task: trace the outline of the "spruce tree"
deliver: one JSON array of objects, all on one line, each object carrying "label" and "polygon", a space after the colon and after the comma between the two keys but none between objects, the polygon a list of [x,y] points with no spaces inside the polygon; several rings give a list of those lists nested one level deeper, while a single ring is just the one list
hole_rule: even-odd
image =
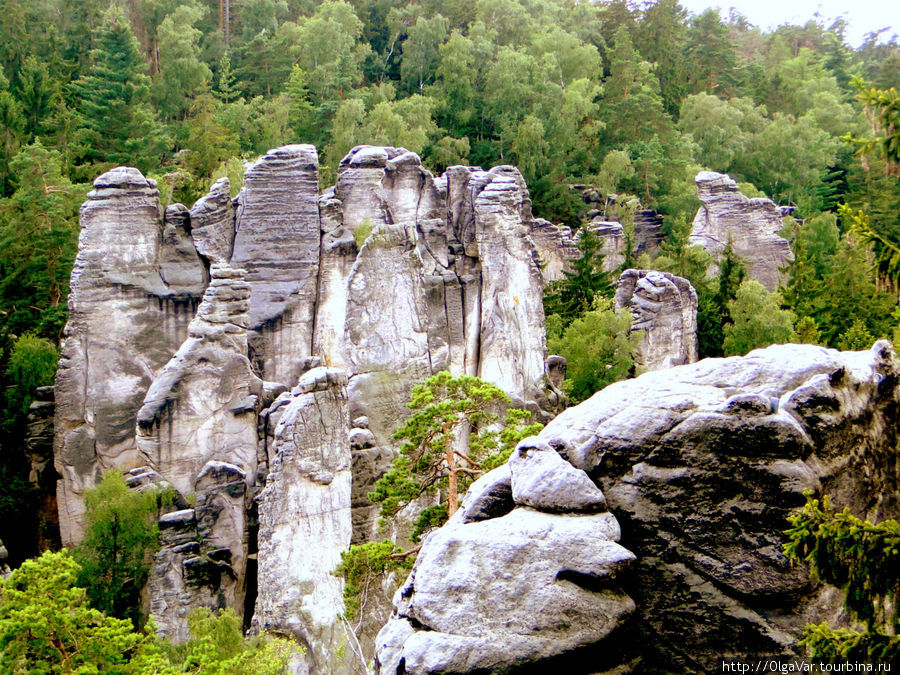
[{"label": "spruce tree", "polygon": [[585,226],[581,231],[577,246],[582,255],[572,263],[572,271],[563,270],[564,278],[552,284],[545,298],[545,310],[548,314],[558,314],[566,324],[583,315],[592,308],[596,296],[611,296],[614,288],[608,273],[603,270],[604,255],[602,251],[602,242],[596,234]]},{"label": "spruce tree", "polygon": [[96,47],[92,52],[92,65],[86,75],[71,84],[72,92],[78,97],[83,135],[88,148],[86,160],[102,170],[117,165],[136,166],[146,173],[160,164],[160,158],[168,150],[168,142],[150,104],[150,83],[138,44],[123,9],[114,4],[105,14],[95,36]]}]

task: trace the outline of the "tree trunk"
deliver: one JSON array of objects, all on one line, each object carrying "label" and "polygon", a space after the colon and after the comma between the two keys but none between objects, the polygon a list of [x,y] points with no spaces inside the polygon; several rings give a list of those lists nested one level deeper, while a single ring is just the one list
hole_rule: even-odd
[{"label": "tree trunk", "polygon": [[457,480],[456,457],[454,451],[452,442],[448,442],[446,450],[446,459],[449,471],[448,484],[448,517],[452,517],[458,508],[458,491]]}]

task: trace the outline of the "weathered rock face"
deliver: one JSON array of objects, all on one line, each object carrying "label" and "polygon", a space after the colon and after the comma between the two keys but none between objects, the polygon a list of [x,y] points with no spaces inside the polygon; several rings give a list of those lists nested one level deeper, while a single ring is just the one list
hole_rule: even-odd
[{"label": "weathered rock face", "polygon": [[248,358],[247,330],[250,289],[243,270],[236,270],[225,264],[214,264],[211,269],[212,280],[189,328],[188,338],[154,380],[137,415],[137,441],[143,460],[169,479],[182,495],[192,494],[201,469],[210,461],[223,461],[237,466],[254,481],[256,476],[257,450],[257,419],[262,383],[253,373]]},{"label": "weathered rock face", "polygon": [[[620,527],[607,510],[604,496],[585,473],[563,460],[552,448],[534,438],[522,442],[507,465],[486,475],[472,486],[461,508],[445,527],[426,538],[410,576],[394,597],[394,615],[376,639],[376,673],[400,674],[485,672],[547,661],[609,637],[622,626],[635,607],[633,602],[620,588],[616,578],[635,560],[632,554],[617,543]],[[609,652],[609,663],[595,662],[594,668],[616,665],[616,653]]]},{"label": "weathered rock face", "polygon": [[781,210],[770,200],[763,198],[750,199],[740,193],[736,183],[727,175],[704,171],[697,175],[698,196],[702,204],[694,220],[690,241],[703,247],[716,259],[731,241],[736,254],[747,264],[749,277],[758,281],[770,291],[776,290],[784,275],[783,269],[794,259],[789,242],[778,235],[783,226]]},{"label": "weathered rock face", "polygon": [[[81,246],[73,277],[70,320],[57,387],[56,466],[63,477],[59,489],[65,544],[78,541],[83,491],[96,483],[102,468],[137,471],[128,480],[169,483],[178,491],[180,510],[166,515],[150,584],[151,605],[161,631],[177,640],[186,638],[186,616],[194,606],[233,607],[248,623],[257,603],[257,624],[296,636],[310,645],[310,668],[322,670],[347,637],[335,622],[341,606],[340,585],[330,574],[350,540],[363,541],[375,535],[375,511],[366,496],[395,453],[391,436],[403,416],[411,387],[443,369],[485,377],[534,409],[564,400],[560,392],[544,392],[545,358],[541,275],[530,233],[533,219],[526,186],[516,169],[454,167],[438,180],[422,167],[418,156],[402,149],[359,146],[342,161],[336,186],[318,194],[318,160],[313,146],[289,146],[271,151],[247,170],[242,192],[232,201],[227,180],[221,180],[190,209],[172,204],[162,217],[155,185],[132,169],[117,169],[99,178],[83,210]],[[318,382],[319,366],[344,369],[346,382],[290,393],[300,377]]]},{"label": "weathered rock face", "polygon": [[102,469],[116,467],[125,470],[141,465],[134,432],[136,414],[157,370],[163,366],[186,338],[187,330],[205,286],[206,271],[198,257],[185,249],[186,232],[181,214],[173,209],[165,221],[162,216],[155,182],[144,178],[136,169],[117,168],[99,177],[82,209],[79,251],[72,274],[68,319],[56,383],[56,401],[54,463],[62,479],[57,487],[63,545],[73,545],[81,536],[82,492],[94,486]]},{"label": "weathered rock face", "polygon": [[54,467],[53,456],[55,401],[54,388],[50,386],[36,388],[34,400],[29,408],[25,441],[25,455],[31,467],[28,481],[37,489],[39,498],[37,544],[38,550],[57,549],[60,543],[59,528],[59,514],[56,493],[57,474]]},{"label": "weathered rock face", "polygon": [[622,544],[638,556],[624,586],[638,607],[629,642],[650,667],[712,673],[724,655],[745,659],[799,651],[795,642],[808,618],[820,621],[837,615],[838,598],[828,588],[811,588],[806,569],[787,560],[782,552],[787,516],[804,502],[803,490],[811,489],[832,495],[836,502],[870,518],[896,517],[900,507],[895,465],[900,391],[896,358],[885,341],[866,352],[844,353],[808,345],[775,346],[740,357],[707,360],[613,384],[584,403],[561,414],[542,431],[540,438],[599,483],[623,530]]},{"label": "weathered rock face", "polygon": [[247,170],[239,200],[236,230],[231,261],[233,265],[247,270],[247,280],[251,285],[250,327],[262,334],[256,357],[264,379],[291,384],[299,377],[301,360],[311,355],[320,249],[318,193],[318,159],[314,146],[294,145],[272,150]]},{"label": "weathered rock face", "polygon": [[635,365],[645,371],[658,370],[695,362],[697,358],[697,316],[698,300],[696,292],[686,279],[659,271],[630,269],[624,271],[617,282],[615,304],[616,308],[629,308],[633,319],[631,331],[643,330],[643,337],[635,352]]},{"label": "weathered rock face", "polygon": [[[841,613],[839,592],[810,584],[807,569],[788,560],[782,552],[788,515],[804,503],[804,489],[831,494],[835,502],[871,519],[895,518],[900,510],[896,462],[900,408],[899,364],[887,341],[878,343],[869,351],[844,353],[809,345],[778,345],[741,357],[706,360],[613,384],[582,404],[559,415],[536,437],[522,442],[507,464],[474,483],[455,518],[426,540],[410,579],[394,598],[394,616],[378,637],[377,663],[381,673],[466,673],[539,664],[526,672],[549,672],[566,653],[566,672],[594,673],[611,667],[597,658],[613,655],[639,669],[701,673],[717,671],[724,657],[750,662],[766,656],[799,654],[797,640],[808,620],[836,619]],[[554,598],[566,588],[579,594],[558,606]],[[541,650],[543,630],[554,634],[553,648]],[[633,606],[634,619],[611,633]]]},{"label": "weathered rock face", "polygon": [[350,632],[334,618],[343,611],[342,585],[331,573],[340,562],[340,554],[349,547],[351,536],[351,457],[348,430],[350,425],[346,372],[320,366],[303,375],[281,415],[275,431],[268,479],[259,499],[259,586],[254,623],[260,629],[292,637],[307,648],[305,659],[310,673],[355,673],[360,665],[351,658],[339,658],[341,647],[349,653]]}]

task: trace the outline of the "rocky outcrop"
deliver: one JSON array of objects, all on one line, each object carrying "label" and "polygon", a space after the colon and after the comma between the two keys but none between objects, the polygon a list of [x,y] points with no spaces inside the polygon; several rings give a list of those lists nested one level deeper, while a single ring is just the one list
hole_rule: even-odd
[{"label": "rocky outcrop", "polygon": [[[174,487],[181,508],[161,522],[162,544],[150,578],[151,605],[161,631],[178,641],[186,638],[186,616],[194,606],[231,607],[249,623],[258,605],[257,624],[297,637],[309,645],[309,666],[318,670],[348,638],[336,622],[342,599],[332,571],[340,549],[376,536],[377,510],[366,497],[397,451],[391,436],[403,417],[411,388],[439,370],[478,375],[504,388],[518,402],[536,410],[562,406],[565,397],[545,381],[542,281],[531,233],[533,220],[527,189],[517,169],[452,167],[439,179],[423,168],[419,157],[401,148],[357,147],[341,162],[336,186],[319,195],[317,155],[311,145],[276,148],[247,168],[242,191],[232,200],[227,179],[220,180],[191,209],[175,204],[162,213],[154,183],[132,169],[119,168],[99,178],[82,213],[81,247],[73,276],[70,320],[57,384],[56,443],[65,544],[77,542],[83,494],[106,468],[137,472],[129,481],[160,481]],[[341,384],[301,391],[322,367],[346,371]],[[294,555],[316,553],[298,563]]]},{"label": "rocky outcrop", "polygon": [[[491,472],[472,485],[461,508],[445,527],[426,538],[407,582],[395,593],[393,617],[376,638],[376,673],[397,674],[492,672],[528,664],[546,663],[579,647],[595,644],[617,633],[634,609],[634,602],[621,590],[618,578],[633,561],[635,556],[618,544],[619,526],[607,510],[604,496],[585,473],[563,460],[552,448],[534,438],[521,443],[506,466]],[[597,670],[618,665],[616,650],[612,650],[593,664]]]},{"label": "rocky outcrop", "polygon": [[695,362],[697,358],[697,316],[698,300],[696,292],[687,280],[671,274],[650,270],[624,270],[618,281],[615,296],[615,306],[621,309],[628,308],[632,315],[631,331],[642,331],[642,338],[634,352],[635,366],[644,371],[658,370]]},{"label": "rocky outcrop", "polygon": [[697,175],[698,196],[702,204],[694,220],[690,241],[705,248],[714,258],[718,258],[730,241],[736,255],[746,263],[748,276],[764,285],[770,291],[775,291],[784,277],[784,270],[794,258],[789,243],[778,234],[783,227],[782,212],[771,200],[764,198],[750,199],[740,193],[736,183],[727,175],[704,171]]},{"label": "rocky outcrop", "polygon": [[307,648],[304,658],[310,673],[354,673],[359,671],[359,662],[349,657],[339,658],[340,653],[352,654],[353,631],[334,619],[343,611],[342,584],[332,574],[351,541],[351,456],[348,430],[350,426],[346,372],[320,366],[304,374],[293,391],[275,429],[269,473],[265,488],[259,496],[259,586],[254,623],[260,629],[292,637]]},{"label": "rocky outcrop", "polygon": [[79,251],[72,274],[69,313],[56,382],[54,463],[59,474],[58,495],[62,544],[74,545],[82,534],[83,490],[93,487],[103,469],[114,467],[124,470],[142,465],[134,433],[136,414],[157,371],[169,360],[187,336],[187,329],[206,284],[206,271],[196,254],[187,250],[183,213],[173,208],[163,219],[155,182],[144,177],[135,169],[118,168],[99,176],[82,209]]},{"label": "rocky outcrop", "polygon": [[293,145],[272,150],[247,169],[239,199],[236,230],[231,261],[232,265],[247,270],[246,278],[251,287],[250,328],[259,333],[254,358],[264,379],[289,384],[296,382],[302,360],[311,355],[320,250],[320,238],[318,197],[318,159],[315,147],[308,145]]},{"label": "rocky outcrop", "polygon": [[[896,464],[900,402],[899,362],[887,342],[879,342],[869,351],[843,353],[811,345],[778,345],[740,357],[706,360],[616,383],[555,418],[536,438],[522,442],[508,464],[480,479],[470,490],[458,515],[426,540],[410,579],[395,597],[395,616],[378,637],[380,672],[471,672],[498,667],[516,668],[537,660],[543,673],[554,663],[552,654],[567,653],[567,672],[598,672],[610,667],[596,659],[614,654],[639,669],[704,673],[720,669],[722,657],[748,662],[777,655],[794,656],[802,652],[796,643],[807,620],[834,619],[841,614],[839,593],[829,587],[812,585],[805,567],[789,561],[782,552],[788,515],[804,503],[804,490],[830,494],[836,503],[872,520],[897,517],[900,505]],[[546,626],[557,626],[556,652],[542,652],[530,642]],[[561,608],[544,593],[558,593],[570,582],[582,596]],[[622,545],[636,557],[627,573],[618,572],[631,555],[610,543],[620,525]],[[634,618],[607,637],[604,629],[620,624],[631,604],[634,600]],[[513,554],[523,530],[535,542]],[[506,601],[511,588],[521,594],[514,606]],[[604,621],[570,613],[595,611]],[[600,594],[615,601],[597,610]],[[597,511],[602,505],[599,487],[612,514]],[[539,550],[541,565],[528,563]],[[553,540],[552,550],[543,551],[543,542]]]},{"label": "rocky outcrop", "polygon": [[36,388],[34,400],[29,407],[25,439],[25,456],[30,466],[29,481],[36,489],[39,502],[37,513],[38,526],[37,535],[37,551],[55,550],[60,546],[59,523],[59,514],[56,493],[56,485],[58,476],[54,467],[53,458],[55,401],[54,386]]}]

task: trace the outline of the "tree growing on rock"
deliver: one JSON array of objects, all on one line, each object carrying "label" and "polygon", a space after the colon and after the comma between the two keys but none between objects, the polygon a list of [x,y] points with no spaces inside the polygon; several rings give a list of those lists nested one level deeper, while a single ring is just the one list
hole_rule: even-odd
[{"label": "tree growing on rock", "polygon": [[[413,413],[394,434],[394,438],[403,441],[400,453],[387,473],[378,480],[368,498],[381,504],[381,516],[392,517],[426,493],[440,493],[439,503],[420,511],[410,540],[416,544],[425,532],[441,525],[458,509],[459,497],[475,478],[505,462],[519,441],[538,432],[543,426],[539,423],[528,423],[531,413],[523,409],[508,408],[502,423],[500,413],[511,401],[500,388],[473,376],[454,377],[446,370],[427,379],[425,383],[415,386],[407,405]],[[347,617],[353,619],[366,605],[371,591],[379,586],[389,573],[410,568],[418,548],[406,551],[389,539],[353,546],[342,554],[342,562],[334,572],[345,579],[344,597]]]},{"label": "tree growing on rock", "polygon": [[510,408],[499,432],[496,427],[500,419],[499,410],[510,403],[510,399],[499,387],[472,376],[454,377],[444,370],[414,388],[408,406],[413,413],[394,434],[393,438],[403,441],[400,456],[394,460],[391,469],[377,483],[369,498],[382,504],[382,516],[391,516],[426,492],[440,491],[446,495],[440,506],[446,505],[446,517],[452,516],[457,509],[459,496],[473,479],[506,460],[517,441],[537,432],[541,424],[525,424],[531,414],[525,410]]}]

